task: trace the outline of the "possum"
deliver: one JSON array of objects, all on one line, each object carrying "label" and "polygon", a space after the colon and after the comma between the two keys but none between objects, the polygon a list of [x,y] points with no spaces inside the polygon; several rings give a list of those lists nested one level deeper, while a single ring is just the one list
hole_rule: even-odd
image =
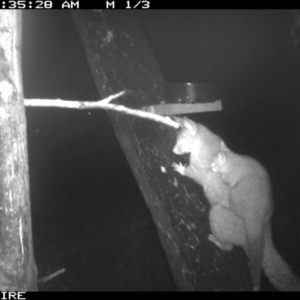
[{"label": "possum", "polygon": [[173,163],[172,165],[174,169],[182,175],[192,179],[202,186],[208,200],[212,206],[219,204],[229,207],[229,194],[230,188],[222,179],[218,173],[212,171],[211,166],[212,160],[220,150],[222,139],[200,124],[197,124],[187,118],[172,117],[180,124],[181,128],[177,136],[177,141],[173,151],[175,154],[180,155],[190,153],[190,163],[187,167],[179,163],[180,164]]},{"label": "possum", "polygon": [[190,153],[190,162],[188,166],[174,163],[172,165],[175,171],[192,179],[203,187],[206,196],[212,207],[209,214],[210,227],[212,232],[208,239],[221,249],[228,251],[235,246],[240,246],[244,248],[249,258],[251,278],[253,282],[254,290],[258,290],[260,285],[261,268],[275,287],[280,290],[300,291],[300,281],[293,273],[289,266],[283,260],[274,247],[272,239],[270,219],[273,209],[270,179],[264,168],[252,158],[241,156],[230,151],[221,138],[202,125],[185,118],[174,118],[179,123],[181,128],[177,136],[177,140],[173,152],[179,155]]}]

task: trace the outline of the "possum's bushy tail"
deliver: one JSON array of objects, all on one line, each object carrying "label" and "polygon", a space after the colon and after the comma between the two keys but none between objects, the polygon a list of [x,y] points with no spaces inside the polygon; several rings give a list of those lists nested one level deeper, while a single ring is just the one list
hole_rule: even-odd
[{"label": "possum's bushy tail", "polygon": [[274,247],[272,239],[271,226],[269,222],[266,229],[264,250],[263,267],[264,271],[266,275],[270,281],[278,290],[283,291],[300,291],[300,281],[288,265],[282,258],[279,254]]}]

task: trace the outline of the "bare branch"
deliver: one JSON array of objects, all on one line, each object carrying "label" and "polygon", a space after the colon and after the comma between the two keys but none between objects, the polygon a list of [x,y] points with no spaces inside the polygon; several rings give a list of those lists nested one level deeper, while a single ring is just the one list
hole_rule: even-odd
[{"label": "bare branch", "polygon": [[46,283],[47,282],[61,274],[63,274],[65,272],[65,268],[64,268],[62,269],[61,269],[57,271],[52,274],[39,279],[38,278],[38,282]]},{"label": "bare branch", "polygon": [[168,117],[164,117],[153,113],[141,110],[134,109],[128,108],[122,105],[115,104],[109,103],[113,100],[124,95],[126,91],[123,91],[116,94],[110,96],[101,100],[95,102],[79,101],[70,101],[58,99],[24,99],[25,106],[44,107],[57,107],[61,108],[84,109],[99,109],[112,110],[139,117],[144,118],[165,124],[172,127],[177,128],[179,127],[179,124]]}]

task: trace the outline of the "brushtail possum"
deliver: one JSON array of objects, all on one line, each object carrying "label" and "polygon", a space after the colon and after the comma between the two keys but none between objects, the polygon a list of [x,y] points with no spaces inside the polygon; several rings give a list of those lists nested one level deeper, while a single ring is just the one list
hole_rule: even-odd
[{"label": "brushtail possum", "polygon": [[229,150],[221,139],[202,125],[185,118],[174,118],[181,126],[173,152],[178,155],[190,153],[190,162],[188,166],[173,163],[174,169],[182,175],[190,178],[202,185],[207,198],[212,206],[209,215],[210,226],[212,233],[208,239],[224,250],[231,250],[234,245],[243,247],[249,257],[251,276],[255,290],[259,290],[261,270],[262,266],[273,285],[280,290],[300,290],[300,282],[275,249],[272,240],[270,220],[272,212],[272,202],[270,181],[267,172],[258,162],[248,157],[238,155]]},{"label": "brushtail possum", "polygon": [[229,208],[229,196],[230,188],[222,179],[218,173],[212,171],[211,166],[212,160],[220,150],[222,140],[218,136],[214,134],[204,126],[196,123],[184,117],[184,118],[173,117],[180,125],[181,129],[178,134],[176,144],[173,150],[175,154],[180,155],[190,153],[190,162],[189,166],[183,166],[180,162],[179,164],[173,163],[174,169],[182,175],[191,178],[203,187],[205,194],[211,205],[221,204]]}]

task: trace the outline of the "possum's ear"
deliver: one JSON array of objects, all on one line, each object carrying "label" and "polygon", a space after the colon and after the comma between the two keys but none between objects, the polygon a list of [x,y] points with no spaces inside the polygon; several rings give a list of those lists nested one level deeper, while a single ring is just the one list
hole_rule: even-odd
[{"label": "possum's ear", "polygon": [[184,127],[189,131],[193,133],[196,133],[197,127],[197,126],[195,122],[191,120],[186,117],[185,117],[181,120],[183,120],[183,127]]},{"label": "possum's ear", "polygon": [[224,153],[225,152],[220,151],[217,155],[218,155],[217,159],[219,164],[221,164],[225,163],[226,159],[226,157]]},{"label": "possum's ear", "polygon": [[179,127],[183,127],[183,119],[179,117],[173,116],[171,117],[181,126]]},{"label": "possum's ear", "polygon": [[213,172],[217,172],[222,173],[222,168],[226,160],[225,154],[223,152],[219,151],[213,159],[211,164],[211,168]]},{"label": "possum's ear", "polygon": [[222,139],[220,146],[220,151],[228,151],[229,150],[227,146],[225,144],[223,140]]}]

